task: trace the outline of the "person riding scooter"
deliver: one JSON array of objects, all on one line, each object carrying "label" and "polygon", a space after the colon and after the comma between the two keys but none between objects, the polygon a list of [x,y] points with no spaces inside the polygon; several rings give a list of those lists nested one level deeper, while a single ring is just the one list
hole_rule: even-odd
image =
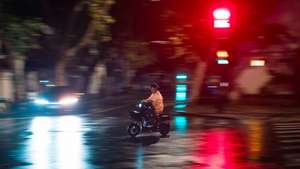
[{"label": "person riding scooter", "polygon": [[142,101],[149,103],[153,106],[155,115],[156,116],[155,118],[156,120],[155,119],[156,122],[158,118],[163,112],[164,108],[163,97],[160,92],[159,90],[159,86],[155,83],[153,83],[150,85],[151,95],[146,99]]}]

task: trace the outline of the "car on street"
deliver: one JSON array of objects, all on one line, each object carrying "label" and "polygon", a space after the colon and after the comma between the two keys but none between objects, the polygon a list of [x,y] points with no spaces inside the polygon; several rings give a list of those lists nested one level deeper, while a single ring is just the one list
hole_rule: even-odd
[{"label": "car on street", "polygon": [[35,110],[36,110],[40,112],[54,111],[65,112],[76,112],[79,110],[80,106],[80,95],[75,92],[72,88],[65,86],[57,86],[53,87],[49,87],[43,91],[39,92],[35,99],[34,98],[33,103]]}]

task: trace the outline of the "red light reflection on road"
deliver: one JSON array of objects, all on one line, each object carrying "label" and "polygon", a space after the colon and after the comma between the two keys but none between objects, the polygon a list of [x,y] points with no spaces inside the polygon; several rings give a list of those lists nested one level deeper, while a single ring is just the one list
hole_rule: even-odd
[{"label": "red light reflection on road", "polygon": [[197,164],[191,167],[191,169],[248,169],[248,165],[246,161],[247,153],[246,146],[246,142],[242,133],[237,130],[233,129],[210,129],[203,132],[203,139],[199,142],[194,144],[200,148],[195,152],[194,156],[201,160],[201,164]]}]

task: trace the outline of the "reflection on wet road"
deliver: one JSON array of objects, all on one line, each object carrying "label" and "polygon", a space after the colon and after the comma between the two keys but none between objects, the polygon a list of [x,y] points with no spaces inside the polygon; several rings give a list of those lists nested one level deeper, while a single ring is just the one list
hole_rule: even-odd
[{"label": "reflection on wet road", "polygon": [[82,119],[78,117],[74,116],[62,116],[54,118],[46,117],[37,117],[32,120],[30,130],[28,131],[32,132],[30,139],[26,143],[27,145],[24,153],[25,157],[31,157],[27,160],[34,162],[30,168],[34,168],[38,169],[45,168],[77,169],[81,169],[86,167],[85,161],[87,160],[87,147],[84,146],[82,131],[88,130],[82,126]]},{"label": "reflection on wet road", "polygon": [[[124,110],[120,110],[120,116],[111,116],[110,114],[95,116],[81,115],[83,116],[51,116],[37,117],[22,119],[0,119],[0,128],[1,144],[0,153],[1,161],[0,168],[29,169],[78,169],[117,168],[134,168],[138,169],[159,168],[167,168],[210,169],[263,169],[267,168],[266,166],[254,161],[250,162],[248,159],[250,150],[246,139],[250,136],[245,132],[236,128],[236,122],[229,120],[224,120],[179,116],[174,116],[172,121],[173,129],[168,138],[161,138],[158,133],[146,133],[135,139],[132,139],[127,136],[126,127],[129,121],[127,116],[121,114]],[[255,142],[255,137],[251,137]]]}]

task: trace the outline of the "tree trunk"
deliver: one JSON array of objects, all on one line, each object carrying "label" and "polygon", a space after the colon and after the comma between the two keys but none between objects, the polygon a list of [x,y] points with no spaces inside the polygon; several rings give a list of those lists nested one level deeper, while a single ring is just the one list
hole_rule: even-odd
[{"label": "tree trunk", "polygon": [[[14,93],[16,101],[23,100],[26,98],[25,81],[25,72],[24,74],[25,66],[25,56],[19,54],[14,51],[11,45],[8,41],[3,40],[3,44],[6,48],[8,51],[10,58],[10,63],[13,70],[14,80],[14,85],[15,89]],[[0,39],[4,39],[2,35],[2,31],[0,31]]]},{"label": "tree trunk", "polygon": [[131,71],[130,66],[128,62],[129,61],[125,61],[124,59],[123,64],[123,71],[124,87],[126,88],[130,86],[131,77],[130,75]]},{"label": "tree trunk", "polygon": [[55,77],[56,85],[63,86],[68,85],[67,79],[66,76],[66,67],[69,61],[73,59],[78,51],[85,46],[89,45],[92,42],[94,33],[94,29],[92,23],[90,23],[85,33],[77,45],[68,49],[66,48],[63,49],[63,55],[59,58],[61,58],[59,62],[57,64],[55,68]]},{"label": "tree trunk", "polygon": [[98,63],[94,68],[94,73],[91,74],[88,86],[88,93],[91,94],[98,94],[103,87],[105,80],[105,79],[107,75],[106,65],[101,63]]},{"label": "tree trunk", "polygon": [[[93,32],[92,28],[92,24],[89,24],[89,25],[86,32],[83,36],[79,41],[78,44],[73,47],[69,48],[66,47],[68,42],[68,37],[69,35],[72,31],[76,17],[83,10],[84,2],[83,4],[81,0],[74,5],[74,6],[71,13],[66,25],[65,37],[63,38],[61,42],[62,44],[58,53],[59,53],[60,59],[56,65],[55,68],[55,79],[56,85],[63,86],[68,85],[68,82],[66,78],[66,68],[68,61],[72,59],[80,48],[86,45],[87,40],[86,39],[90,38],[91,31],[92,32]],[[49,1],[45,0],[43,0],[43,5],[45,9],[46,17],[49,21],[51,18],[53,22],[52,14],[50,9],[49,8]]]},{"label": "tree trunk", "polygon": [[25,67],[25,57],[17,54],[13,54],[12,66],[13,68],[14,77],[15,93],[15,97],[17,101],[23,100],[26,98],[25,83],[25,75],[24,71]]},{"label": "tree trunk", "polygon": [[201,94],[201,89],[205,78],[205,74],[207,67],[207,63],[200,60],[201,61],[198,61],[196,68],[193,74],[193,78],[191,86],[191,98],[190,96],[191,101],[197,101],[197,100]]},{"label": "tree trunk", "polygon": [[63,86],[68,85],[68,84],[65,77],[66,76],[65,69],[65,63],[64,63],[61,62],[57,64],[55,68],[55,76],[56,80],[54,81],[56,81],[56,85],[61,86]]}]

